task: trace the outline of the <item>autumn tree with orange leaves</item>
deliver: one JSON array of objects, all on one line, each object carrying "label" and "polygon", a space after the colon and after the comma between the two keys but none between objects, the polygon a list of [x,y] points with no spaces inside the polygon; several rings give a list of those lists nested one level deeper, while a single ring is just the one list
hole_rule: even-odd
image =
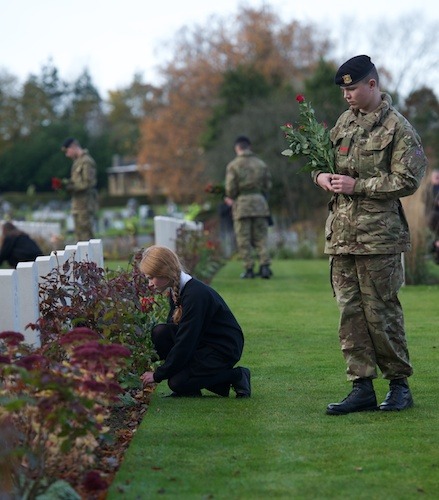
[{"label": "autumn tree with orange leaves", "polygon": [[141,129],[139,164],[150,164],[147,179],[152,195],[165,195],[176,202],[192,202],[200,199],[204,196],[203,187],[206,182],[206,158],[202,139],[214,110],[219,101],[219,90],[226,73],[241,68],[247,68],[263,77],[271,88],[297,87],[311,74],[328,50],[328,42],[311,26],[295,22],[284,23],[268,6],[256,9],[242,7],[234,17],[227,19],[212,16],[206,25],[180,29],[175,38],[174,53],[170,61],[161,68],[165,83],[163,87],[164,103],[144,120]]}]

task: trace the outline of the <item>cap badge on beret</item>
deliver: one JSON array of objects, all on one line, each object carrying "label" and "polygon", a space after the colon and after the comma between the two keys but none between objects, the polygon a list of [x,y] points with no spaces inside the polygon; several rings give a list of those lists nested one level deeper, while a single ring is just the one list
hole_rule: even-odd
[{"label": "cap badge on beret", "polygon": [[347,74],[342,76],[343,82],[346,85],[350,84],[351,82],[352,84],[352,78],[350,74]]}]

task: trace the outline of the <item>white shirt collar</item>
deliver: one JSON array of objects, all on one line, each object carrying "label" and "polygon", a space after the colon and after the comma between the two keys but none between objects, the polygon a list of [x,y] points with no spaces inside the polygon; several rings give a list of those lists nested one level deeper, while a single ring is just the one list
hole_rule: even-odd
[{"label": "white shirt collar", "polygon": [[183,271],[181,271],[180,282],[180,293],[181,293],[184,287],[189,280],[192,279],[192,276],[188,274]]}]

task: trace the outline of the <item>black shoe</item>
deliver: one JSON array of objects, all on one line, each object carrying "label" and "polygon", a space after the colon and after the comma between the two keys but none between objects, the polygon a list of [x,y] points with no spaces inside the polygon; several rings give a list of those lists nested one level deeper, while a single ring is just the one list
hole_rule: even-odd
[{"label": "black shoe", "polygon": [[242,279],[252,279],[256,276],[255,275],[253,271],[253,268],[250,268],[240,275],[241,280]]},{"label": "black shoe", "polygon": [[367,411],[372,411],[377,410],[377,402],[375,393],[371,379],[359,379],[353,382],[353,389],[349,395],[339,403],[332,403],[327,406],[326,414],[333,415],[342,415],[354,412]]},{"label": "black shoe", "polygon": [[260,267],[259,276],[264,279],[269,279],[272,275],[273,274],[269,266],[270,265],[263,265]]},{"label": "black shoe", "polygon": [[198,397],[202,397],[202,395],[201,391],[197,391],[193,393],[181,393],[173,392],[163,397],[184,397],[191,398]]},{"label": "black shoe", "polygon": [[242,376],[239,382],[231,384],[236,393],[236,398],[247,398],[251,396],[251,384],[250,379],[251,377],[249,368],[241,368]]},{"label": "black shoe", "polygon": [[390,389],[386,396],[385,400],[380,404],[379,409],[383,411],[399,411],[407,409],[413,406],[413,399],[406,379],[398,379],[390,382]]}]

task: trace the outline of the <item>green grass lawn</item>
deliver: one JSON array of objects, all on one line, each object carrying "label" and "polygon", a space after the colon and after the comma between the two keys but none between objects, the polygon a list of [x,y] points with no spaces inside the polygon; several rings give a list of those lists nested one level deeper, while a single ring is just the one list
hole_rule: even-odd
[{"label": "green grass lawn", "polygon": [[[244,329],[246,343],[242,364],[252,369],[253,397],[247,400],[227,399],[209,396],[197,399],[163,398],[169,391],[165,382],[158,386],[142,423],[128,449],[123,463],[109,491],[108,499],[148,499],[161,498],[196,499],[389,499],[437,498],[439,494],[439,373],[439,345],[438,328],[439,286],[404,287],[400,295],[405,311],[407,335],[415,372],[410,381],[415,401],[415,407],[402,413],[360,413],[343,416],[327,416],[324,411],[328,403],[338,401],[347,395],[351,386],[346,382],[344,361],[338,347],[338,311],[330,287],[327,261],[274,261],[272,280],[239,280],[241,265],[237,261],[228,263],[215,278],[212,285],[225,297]],[[375,386],[379,402],[384,399],[388,386],[386,381],[378,379]]]}]

